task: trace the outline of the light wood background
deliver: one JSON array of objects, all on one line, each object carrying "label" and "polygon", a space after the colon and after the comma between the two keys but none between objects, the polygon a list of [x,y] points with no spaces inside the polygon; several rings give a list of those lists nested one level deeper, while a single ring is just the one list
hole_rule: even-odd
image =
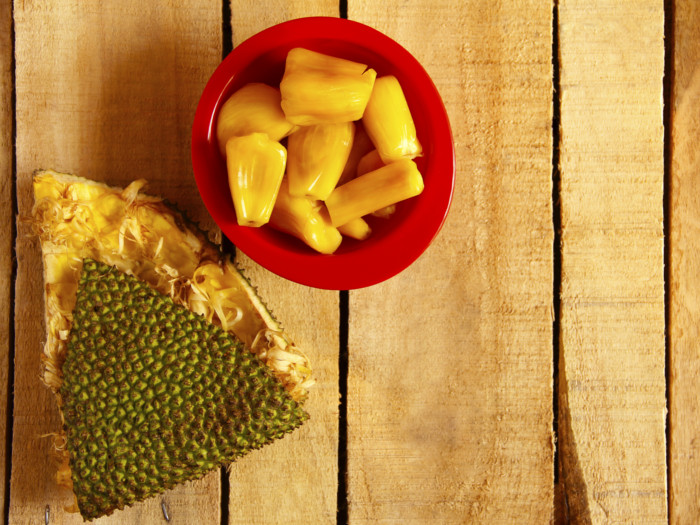
[{"label": "light wood background", "polygon": [[310,355],[317,381],[307,406],[313,418],[295,434],[202,479],[97,522],[119,524],[165,524],[164,506],[172,524],[442,523],[700,523],[699,332],[700,164],[696,153],[700,121],[700,5],[693,0],[567,0],[426,1],[232,0],[151,1],[0,0],[0,408],[0,495],[6,523],[45,523],[81,523],[79,516],[63,511],[71,499],[53,484],[49,434],[59,425],[54,402],[38,380],[43,328],[39,249],[22,218],[31,210],[30,174],[37,168],[55,168],[122,186],[138,176],[150,180],[148,191],[172,199],[207,227],[213,227],[196,192],[189,156],[189,132],[198,96],[226,50],[274,23],[303,16],[346,16],[385,32],[413,53],[431,75],[448,109],[456,147],[457,178],[452,210],[438,239],[414,265],[386,283],[347,293],[310,289],[273,276],[241,254],[236,255],[279,318]]}]

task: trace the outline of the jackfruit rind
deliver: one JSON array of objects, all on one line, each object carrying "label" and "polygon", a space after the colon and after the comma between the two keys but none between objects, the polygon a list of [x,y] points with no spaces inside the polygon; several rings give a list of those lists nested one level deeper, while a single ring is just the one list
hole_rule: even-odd
[{"label": "jackfruit rind", "polygon": [[81,514],[89,521],[204,474],[272,441],[297,428],[308,416],[259,358],[244,349],[242,344],[220,328],[137,279],[103,263],[86,259],[82,266],[60,391],[74,491]]}]

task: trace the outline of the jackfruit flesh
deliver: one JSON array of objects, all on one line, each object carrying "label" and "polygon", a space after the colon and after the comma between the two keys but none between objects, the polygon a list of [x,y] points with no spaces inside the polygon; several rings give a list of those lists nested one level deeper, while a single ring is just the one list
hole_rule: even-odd
[{"label": "jackfruit flesh", "polygon": [[[380,156],[378,151],[375,149],[370,151],[359,159],[356,169],[356,176],[358,177],[372,171],[379,169],[385,165]],[[374,216],[382,218],[389,218],[396,212],[396,204],[392,204],[390,205],[375,211],[370,214]]]},{"label": "jackfruit flesh", "polygon": [[422,147],[417,137],[415,124],[405,96],[398,79],[393,74],[376,78],[373,90],[362,119],[365,128],[383,161],[388,164],[393,161],[405,159],[412,159],[422,154]]},{"label": "jackfruit flesh", "polygon": [[305,126],[326,123],[338,123],[358,120],[362,117],[371,94],[376,77],[376,71],[364,64],[327,55],[303,48],[293,48],[287,55],[284,74],[280,84],[281,106],[287,120],[296,125]]},{"label": "jackfruit flesh", "polygon": [[308,416],[263,363],[230,334],[139,280],[103,263],[88,259],[83,262],[63,371],[64,380],[60,389],[74,493],[82,516],[89,521],[204,474],[272,441],[297,428]]},{"label": "jackfruit flesh", "polygon": [[274,229],[293,235],[318,252],[324,254],[331,254],[335,252],[342,242],[342,235],[338,229],[331,224],[330,218],[323,202],[306,197],[296,197],[290,194],[288,180],[283,180],[269,223]]},{"label": "jackfruit flesh", "polygon": [[220,151],[225,154],[225,145],[231,137],[247,135],[253,133],[265,133],[274,141],[279,141],[293,130],[294,125],[287,121],[281,107],[281,95],[279,89],[260,83],[250,83],[243,86],[230,96],[222,106],[217,119],[216,133]]},{"label": "jackfruit flesh", "polygon": [[372,231],[370,226],[362,217],[358,217],[342,225],[338,226],[338,231],[343,235],[359,240],[365,240],[371,235]]},{"label": "jackfruit flesh", "polygon": [[374,149],[373,145],[360,120],[355,122],[355,132],[351,150],[349,156],[337,185],[341,185],[357,176],[357,171],[358,165],[362,157]]},{"label": "jackfruit flesh", "polygon": [[242,226],[259,227],[268,222],[285,170],[287,159],[287,151],[279,142],[272,140],[264,133],[253,133],[245,136],[233,137],[226,143],[227,170],[229,185],[238,224]]},{"label": "jackfruit flesh", "polygon": [[336,188],[325,202],[333,226],[337,227],[391,205],[418,195],[423,191],[424,185],[423,179],[415,163],[411,160],[400,160],[392,163],[358,177]]},{"label": "jackfruit flesh", "polygon": [[354,123],[349,122],[334,124],[322,124],[302,127],[297,131],[290,135],[288,141],[288,151],[287,176],[289,183],[289,191],[294,196],[301,197],[305,196],[317,200],[325,200],[337,185],[351,150],[355,131]]},{"label": "jackfruit flesh", "polygon": [[360,176],[371,171],[373,171],[382,167],[385,165],[380,156],[378,151],[375,149],[371,151],[362,156],[357,165],[356,176]]}]

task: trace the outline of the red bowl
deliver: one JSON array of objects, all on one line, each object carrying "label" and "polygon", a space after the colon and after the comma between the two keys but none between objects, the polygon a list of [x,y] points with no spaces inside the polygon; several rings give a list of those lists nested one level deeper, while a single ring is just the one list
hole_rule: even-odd
[{"label": "red bowl", "polygon": [[[449,209],[454,188],[455,168],[454,146],[448,118],[440,96],[431,79],[417,60],[395,41],[374,29],[350,20],[326,17],[311,17],[293,20],[271,27],[253,36],[238,46],[223,60],[206,85],[195,113],[192,135],[192,158],[195,180],[204,203],[217,225],[239,250],[267,269],[287,279],[316,288],[339,290],[357,289],[381,282],[399,273],[416,260],[430,244],[441,228]],[[319,254],[295,238],[266,226],[255,228],[238,226],[228,186],[225,162],[218,149],[215,130],[218,110],[232,93],[249,82],[262,82],[279,87],[287,53],[293,47],[302,47],[367,64],[376,70],[379,76],[391,74],[397,77],[404,91],[416,125],[418,137],[423,147],[423,156],[414,160],[424,177],[425,189],[419,196],[399,203],[396,213],[389,219],[369,218],[373,232],[369,239],[362,241],[345,238],[337,251],[330,255]]]}]

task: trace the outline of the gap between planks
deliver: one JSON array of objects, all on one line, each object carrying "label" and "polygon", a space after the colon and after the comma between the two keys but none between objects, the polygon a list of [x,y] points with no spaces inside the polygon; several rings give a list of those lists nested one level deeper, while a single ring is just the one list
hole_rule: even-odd
[{"label": "gap between planks", "polygon": [[9,173],[4,174],[10,176],[9,186],[11,213],[9,225],[10,233],[10,264],[8,304],[7,331],[8,336],[6,361],[7,369],[6,401],[5,406],[6,413],[5,417],[4,478],[4,502],[3,515],[4,523],[9,523],[10,499],[10,479],[12,468],[12,438],[14,407],[14,377],[15,335],[14,312],[17,269],[16,244],[17,235],[16,222],[18,215],[18,206],[16,186],[17,173],[16,160],[16,102],[15,79],[15,44],[14,3],[10,0],[7,4],[8,13],[2,13],[2,17],[8,16],[7,24],[9,28],[9,73],[10,77],[9,124],[10,139],[9,151],[3,153],[9,153]]},{"label": "gap between planks", "polygon": [[558,0],[554,0],[552,4],[552,134],[552,206],[553,238],[553,293],[552,297],[553,307],[552,350],[553,368],[552,403],[552,431],[555,444],[553,460],[554,480],[554,492],[553,513],[556,518],[564,509],[563,501],[557,495],[561,493],[557,489],[560,480],[559,471],[558,422],[559,366],[559,340],[561,307],[560,300],[562,271],[561,262],[561,227],[559,146],[560,136],[560,108],[559,45],[558,10]]},{"label": "gap between planks", "polygon": [[[348,346],[349,336],[349,290],[339,291],[339,383],[338,387],[339,393],[338,448],[338,474],[337,497],[337,525],[346,525],[349,521],[348,510],[347,475],[347,407],[349,360],[349,350]],[[345,19],[347,18],[348,0],[339,0],[339,17]]]},{"label": "gap between planks", "polygon": [[347,469],[347,406],[348,384],[349,354],[348,344],[349,336],[349,291],[339,291],[339,386],[338,456],[337,516],[337,525],[344,525],[348,522]]},{"label": "gap between planks", "polygon": [[666,413],[665,418],[666,458],[666,479],[667,519],[670,523],[671,511],[671,489],[672,479],[670,471],[671,455],[670,438],[671,438],[669,397],[670,391],[670,311],[671,307],[670,296],[670,280],[671,270],[670,247],[671,217],[671,137],[672,133],[671,124],[671,108],[673,103],[674,61],[674,0],[664,0],[664,44],[663,114],[664,137],[663,142],[663,163],[664,167],[663,184],[663,230],[664,242],[663,246],[664,280],[664,318],[665,332],[664,336],[665,386]]},{"label": "gap between planks", "polygon": [[[233,50],[233,34],[231,20],[231,9],[230,0],[222,0],[221,16],[222,26],[222,39],[221,43],[222,55],[222,61]],[[226,467],[220,467],[221,486],[220,495],[220,521],[221,525],[228,525],[229,521],[230,480],[230,476]],[[231,254],[232,260],[235,258],[235,247],[225,235],[221,235],[221,242],[224,252]]]},{"label": "gap between planks", "polygon": [[[348,508],[346,479],[347,467],[347,389],[348,355],[349,303],[349,293],[346,289],[339,292],[339,381],[338,390],[339,394],[338,447],[337,510],[336,523],[341,524],[348,524]],[[231,20],[232,16],[230,0],[222,0],[222,61],[232,51],[234,38]],[[221,468],[221,525],[228,525],[229,519],[230,489],[230,477],[226,468]],[[225,251],[235,257],[236,248],[227,237],[222,236],[222,245]],[[339,0],[338,9],[339,17],[347,20],[347,0]]]}]

